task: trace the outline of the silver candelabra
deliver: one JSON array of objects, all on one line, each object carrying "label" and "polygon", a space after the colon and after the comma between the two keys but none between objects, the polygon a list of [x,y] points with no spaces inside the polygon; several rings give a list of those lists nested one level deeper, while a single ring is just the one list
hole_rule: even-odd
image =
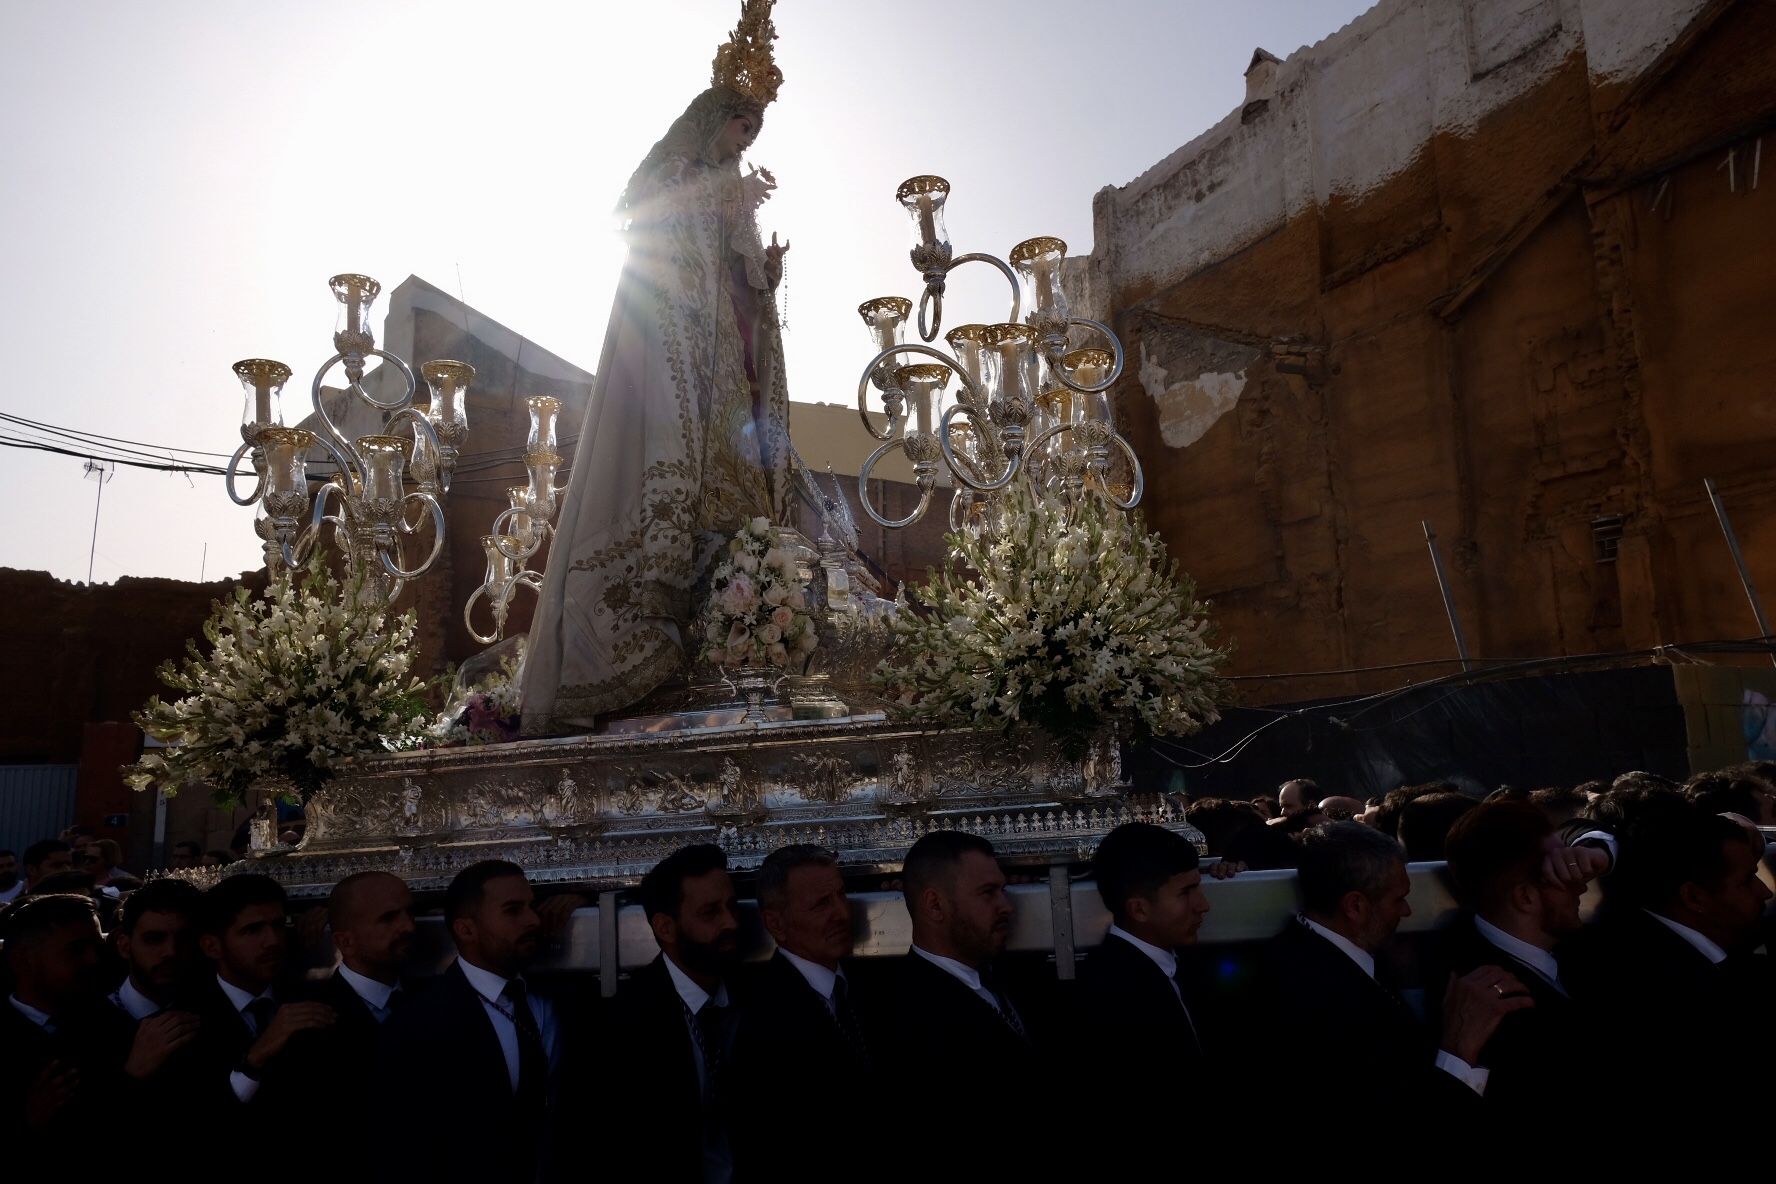
[{"label": "silver candelabra", "polygon": [[[292,372],[288,365],[267,359],[244,359],[233,368],[245,391],[241,445],[229,462],[226,477],[227,494],[239,506],[262,505],[264,512],[255,522],[269,570],[308,568],[328,525],[360,594],[391,602],[406,581],[428,572],[442,551],[446,524],[440,499],[447,492],[467,430],[466,397],[475,370],[465,362],[436,360],[420,367],[430,395],[424,412],[413,405],[418,381],[406,361],[376,346],[368,315],[381,286],[368,276],[342,273],[328,282],[341,307],[334,337],[335,354],[316,372],[310,393],[319,432],[284,425],[280,395]],[[348,441],[333,420],[322,398],[322,380],[337,366],[343,366],[348,394],[383,414],[383,431]],[[364,389],[365,364],[373,356],[391,365],[404,382],[399,398],[382,401]],[[332,459],[337,472],[311,496],[307,466],[309,454],[317,445]],[[429,518],[433,540],[421,563],[405,567],[404,541],[423,532]],[[248,457],[258,480],[251,494],[243,497],[235,484]]]},{"label": "silver candelabra", "polygon": [[[866,300],[858,309],[877,351],[864,368],[857,394],[860,417],[871,436],[884,442],[863,464],[858,478],[861,505],[873,520],[888,528],[905,527],[925,516],[934,493],[940,459],[960,485],[949,508],[953,528],[980,521],[978,494],[992,495],[1021,478],[1072,503],[1088,493],[1104,496],[1121,509],[1133,509],[1142,498],[1143,476],[1133,449],[1114,429],[1107,393],[1123,373],[1124,351],[1114,331],[1099,321],[1071,316],[1061,279],[1067,244],[1055,237],[1030,238],[1011,249],[1009,263],[985,252],[954,256],[942,215],[951,185],[941,177],[925,175],[904,181],[895,195],[911,217],[916,235],[910,258],[925,280],[916,323],[922,342],[932,342],[940,332],[948,273],[968,262],[982,262],[996,267],[1011,284],[1010,314],[1003,323],[961,325],[945,336],[952,353],[903,339],[913,302],[897,295]],[[883,516],[871,501],[867,482],[876,464],[898,447],[911,463],[921,498],[910,514],[896,521]],[[871,385],[879,392],[887,424],[879,428],[868,405]],[[1073,331],[1082,330],[1083,346],[1074,347]]]},{"label": "silver candelabra", "polygon": [[[561,491],[556,484],[562,459],[557,452],[557,420],[561,407],[560,401],[547,395],[528,398],[530,422],[524,459],[529,478],[528,484],[508,489],[509,506],[496,517],[490,532],[481,539],[487,566],[483,583],[470,596],[464,608],[464,624],[473,638],[486,645],[502,638],[512,599],[521,587],[540,593],[542,573],[527,566],[553,534]],[[472,621],[475,605],[485,599],[494,622],[493,633],[483,635]]]}]

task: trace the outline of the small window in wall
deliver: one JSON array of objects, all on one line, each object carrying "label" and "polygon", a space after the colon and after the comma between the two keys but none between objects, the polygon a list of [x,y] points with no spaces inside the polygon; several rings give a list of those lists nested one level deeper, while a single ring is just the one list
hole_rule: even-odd
[{"label": "small window in wall", "polygon": [[1596,518],[1591,521],[1594,561],[1598,564],[1608,564],[1617,562],[1619,544],[1623,531],[1623,517],[1619,515],[1610,515]]}]

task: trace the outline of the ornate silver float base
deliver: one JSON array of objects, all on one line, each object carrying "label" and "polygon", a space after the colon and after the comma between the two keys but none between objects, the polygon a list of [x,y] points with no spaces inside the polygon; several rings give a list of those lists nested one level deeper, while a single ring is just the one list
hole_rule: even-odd
[{"label": "ornate silver float base", "polygon": [[688,842],[713,842],[725,848],[735,869],[755,868],[771,850],[789,843],[817,843],[834,849],[851,871],[893,871],[916,839],[935,829],[960,829],[986,836],[1010,863],[1047,864],[1088,860],[1101,836],[1127,820],[1151,821],[1203,841],[1183,820],[1183,799],[1085,783],[1084,773],[1038,736],[935,730],[867,713],[832,719],[747,721],[713,714],[657,719],[643,729],[382,756],[352,763],[308,805],[306,838],[299,848],[259,853],[242,869],[272,874],[296,896],[321,896],[338,880],[359,870],[386,869],[402,875],[417,889],[441,889],[461,867],[497,857],[519,863],[537,882],[570,883],[595,891],[632,884],[666,853]]}]

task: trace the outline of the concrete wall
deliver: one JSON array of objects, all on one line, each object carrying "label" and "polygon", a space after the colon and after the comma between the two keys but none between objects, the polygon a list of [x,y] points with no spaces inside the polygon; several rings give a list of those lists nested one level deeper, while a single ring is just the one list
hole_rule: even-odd
[{"label": "concrete wall", "polygon": [[[1775,179],[1748,176],[1759,135],[1776,123],[1776,6],[1724,0],[1386,0],[1332,36],[1252,75],[1245,105],[1133,181],[1096,196],[1096,247],[1084,266],[1096,307],[1112,316],[1136,363],[1117,393],[1117,413],[1149,470],[1147,511],[1238,641],[1235,672],[1265,675],[1447,658],[1454,653],[1420,525],[1437,529],[1471,652],[1483,657],[1532,657],[1751,635],[1755,630],[1701,489],[1704,476],[1719,482],[1761,584],[1776,589],[1776,484],[1765,473],[1776,413],[1758,392],[1776,357],[1766,326],[1776,245]],[[1400,681],[1398,674],[1253,683],[1257,701],[1299,700]],[[1622,517],[1618,556],[1598,563],[1593,520]]]}]

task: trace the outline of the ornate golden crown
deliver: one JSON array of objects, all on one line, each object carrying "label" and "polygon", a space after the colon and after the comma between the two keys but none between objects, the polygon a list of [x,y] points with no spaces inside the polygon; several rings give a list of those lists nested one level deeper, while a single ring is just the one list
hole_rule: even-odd
[{"label": "ornate golden crown", "polygon": [[770,14],[776,0],[744,0],[740,18],[728,41],[719,48],[713,63],[712,86],[725,87],[757,102],[761,107],[773,101],[783,80],[782,72],[774,62],[772,43],[777,36]]}]

